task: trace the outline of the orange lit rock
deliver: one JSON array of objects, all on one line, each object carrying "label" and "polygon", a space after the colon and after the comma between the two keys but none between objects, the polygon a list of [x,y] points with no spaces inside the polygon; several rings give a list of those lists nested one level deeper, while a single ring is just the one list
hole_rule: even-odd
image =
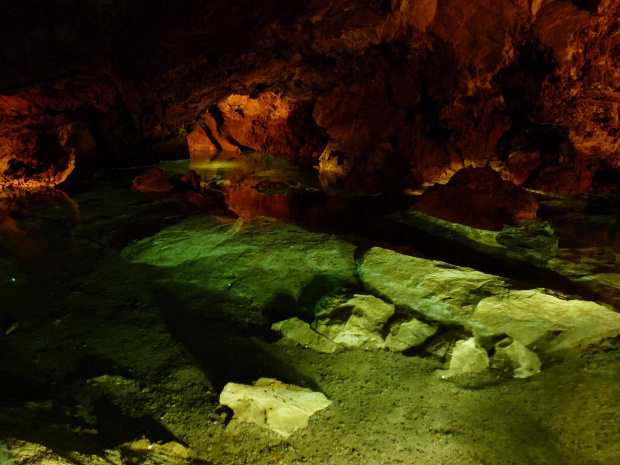
[{"label": "orange lit rock", "polygon": [[53,187],[62,183],[73,173],[75,178],[84,178],[92,174],[96,166],[96,158],[95,143],[91,133],[86,124],[82,123],[71,123],[60,127],[54,132],[47,132],[25,131],[13,137],[0,137],[0,187],[12,186],[19,188],[35,189],[43,187]]},{"label": "orange lit rock", "polygon": [[414,205],[414,209],[445,220],[481,229],[496,230],[501,230],[504,224],[518,226],[522,221],[536,218],[538,204],[531,193],[517,187],[511,182],[503,180],[499,174],[490,168],[470,168],[459,170],[446,185],[436,185],[426,190]]},{"label": "orange lit rock", "polygon": [[168,178],[164,171],[155,167],[151,167],[146,173],[139,175],[133,180],[132,189],[155,192],[169,192],[173,190],[174,186],[172,182]]},{"label": "orange lit rock", "polygon": [[311,117],[311,108],[307,102],[291,103],[273,93],[267,92],[254,99],[246,95],[231,95],[208,109],[204,119],[188,137],[188,145],[192,151],[221,151],[238,153],[242,150],[253,150],[274,153],[292,154],[318,157],[318,153],[324,145]]},{"label": "orange lit rock", "polygon": [[183,186],[192,191],[200,192],[201,188],[201,183],[202,181],[200,177],[195,170],[190,170],[179,179],[179,183]]},{"label": "orange lit rock", "polygon": [[[85,125],[107,165],[156,157],[163,153],[187,156],[187,148],[197,152],[257,150],[298,155],[314,163],[325,152],[323,176],[333,176],[350,188],[382,189],[386,186],[421,185],[445,180],[457,170],[469,166],[499,166],[506,176],[525,186],[565,191],[612,188],[614,171],[620,167],[619,68],[620,31],[617,27],[620,3],[615,0],[367,0],[308,0],[301,9],[296,2],[239,0],[232,4],[217,0],[210,2],[173,2],[154,9],[149,2],[118,2],[104,9],[96,2],[55,2],[54,8],[32,9],[27,2],[11,1],[0,21],[0,46],[5,70],[0,77],[0,183],[23,186],[56,185],[73,172],[79,179],[82,154],[92,152],[72,149],[73,143],[63,142],[63,127]],[[527,126],[562,130],[568,152],[546,150],[543,139],[524,150],[504,142]],[[345,162],[329,170],[334,149]],[[539,166],[533,166],[536,152],[541,154]],[[77,133],[71,139],[84,148]]]}]

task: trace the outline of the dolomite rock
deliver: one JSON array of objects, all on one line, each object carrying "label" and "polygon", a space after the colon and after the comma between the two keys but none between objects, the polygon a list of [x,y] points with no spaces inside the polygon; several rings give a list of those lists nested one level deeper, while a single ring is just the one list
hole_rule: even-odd
[{"label": "dolomite rock", "polygon": [[341,349],[340,345],[320,334],[312,329],[309,324],[297,318],[292,318],[272,324],[272,330],[277,331],[287,338],[303,346],[314,350],[318,352],[327,353],[333,353]]},{"label": "dolomite rock", "polygon": [[358,271],[364,287],[374,294],[384,297],[395,304],[419,313],[432,320],[443,323],[456,324],[466,324],[479,301],[485,298],[505,292],[507,284],[503,279],[468,268],[454,266],[443,262],[423,259],[404,255],[385,249],[374,247],[365,254],[358,265]]},{"label": "dolomite rock", "polygon": [[410,348],[422,345],[426,340],[437,332],[437,328],[426,324],[418,320],[413,320],[408,322],[393,325],[390,329],[390,333],[387,337],[385,343],[386,347],[391,350],[397,352],[401,352]]},{"label": "dolomite rock", "polygon": [[615,337],[620,334],[620,314],[605,306],[589,301],[560,299],[541,290],[511,290],[507,292],[481,300],[471,316],[471,323],[476,329],[476,335],[484,337],[506,334],[526,346],[536,346],[538,351],[553,352],[566,349],[583,348],[607,338]]},{"label": "dolomite rock", "polygon": [[228,383],[224,388],[220,396],[220,403],[229,407],[235,412],[229,428],[236,423],[250,423],[275,432],[286,438],[296,431],[307,427],[309,417],[318,412],[327,408],[332,403],[321,393],[283,383],[273,379],[261,378],[251,386],[233,383]]},{"label": "dolomite rock", "polygon": [[449,366],[449,371],[443,372],[443,376],[448,377],[469,373],[479,373],[485,371],[489,366],[489,358],[486,350],[477,343],[475,337],[470,339],[458,341],[454,346]]},{"label": "dolomite rock", "polygon": [[498,343],[492,361],[495,366],[503,366],[513,371],[514,378],[526,378],[531,376],[540,371],[542,364],[540,359],[536,353],[530,350],[524,345],[518,341],[514,341],[509,338]]}]

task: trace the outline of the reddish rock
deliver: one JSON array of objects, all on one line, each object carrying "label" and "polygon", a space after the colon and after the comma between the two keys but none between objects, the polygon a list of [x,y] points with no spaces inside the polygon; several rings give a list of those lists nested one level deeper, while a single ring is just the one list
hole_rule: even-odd
[{"label": "reddish rock", "polygon": [[500,230],[506,225],[520,226],[521,221],[536,218],[538,204],[532,194],[516,186],[511,182],[503,180],[499,174],[490,168],[470,168],[459,170],[446,185],[436,185],[426,190],[414,205],[414,209],[445,220],[481,229]]},{"label": "reddish rock", "polygon": [[164,171],[155,167],[151,167],[146,173],[139,175],[133,180],[132,189],[154,192],[160,192],[164,193],[172,191],[174,187],[173,183],[168,178]]},{"label": "reddish rock", "polygon": [[195,170],[190,170],[182,176],[179,180],[180,184],[187,189],[196,192],[201,192],[201,184],[202,180],[200,176]]},{"label": "reddish rock", "polygon": [[[0,183],[26,187],[57,184],[79,170],[80,157],[63,138],[63,128],[85,125],[108,165],[160,156],[163,152],[187,156],[187,147],[194,151],[257,150],[298,154],[315,163],[323,152],[324,177],[333,176],[350,188],[381,189],[388,185],[425,184],[445,180],[458,169],[471,165],[500,167],[517,182],[552,190],[596,189],[620,163],[619,83],[620,3],[615,0],[473,0],[369,0],[365,2],[310,0],[303,5],[277,0],[224,2],[170,1],[153,8],[149,2],[118,2],[106,9],[97,2],[54,2],[54,8],[32,8],[27,1],[7,0],[0,18],[0,54],[6,67],[0,78]],[[544,139],[526,149],[506,144],[504,134],[523,130],[525,125],[562,130],[572,155],[547,150]],[[518,161],[523,154],[541,154],[539,165],[534,167],[535,156]]]},{"label": "reddish rock", "polygon": [[255,98],[245,95],[231,95],[209,108],[202,122],[188,136],[188,144],[191,151],[207,151],[214,152],[221,151],[238,153],[244,150],[254,150],[277,154],[309,155],[317,159],[325,144],[311,116],[312,109],[307,102],[289,102],[270,92],[266,92]]}]

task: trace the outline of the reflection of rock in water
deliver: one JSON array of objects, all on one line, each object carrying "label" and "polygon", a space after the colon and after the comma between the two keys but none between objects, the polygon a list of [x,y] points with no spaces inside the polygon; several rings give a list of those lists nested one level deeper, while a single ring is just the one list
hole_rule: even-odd
[{"label": "reflection of rock in water", "polygon": [[61,190],[51,188],[32,191],[13,191],[0,193],[0,257],[24,259],[34,259],[39,251],[50,246],[49,240],[55,241],[59,239],[56,235],[50,234],[49,224],[45,221],[45,217],[64,222],[66,228],[80,223],[80,214],[78,205]]}]

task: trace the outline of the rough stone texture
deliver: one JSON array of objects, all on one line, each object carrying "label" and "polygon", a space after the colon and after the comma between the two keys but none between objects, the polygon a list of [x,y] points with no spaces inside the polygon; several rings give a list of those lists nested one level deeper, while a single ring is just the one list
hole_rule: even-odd
[{"label": "rough stone texture", "polygon": [[467,268],[459,267],[442,262],[423,259],[404,255],[385,249],[374,247],[362,257],[358,267],[360,277],[365,288],[400,307],[404,307],[419,313],[432,320],[445,323],[466,324],[479,301],[487,297],[505,292],[507,285],[505,281],[498,277]]},{"label": "rough stone texture", "polygon": [[[241,305],[262,310],[268,308],[291,312],[297,305],[306,306],[312,305],[325,294],[356,283],[354,254],[355,246],[330,235],[310,232],[299,227],[273,220],[259,217],[248,220],[239,219],[233,222],[220,223],[215,217],[196,216],[164,229],[153,236],[140,240],[122,250],[121,255],[131,262],[149,264],[155,266],[169,268],[170,274],[169,279],[188,285],[195,286],[215,298],[219,295],[227,302],[237,302]],[[187,275],[194,277],[188,281]]]},{"label": "rough stone texture", "polygon": [[188,137],[189,151],[204,151],[215,152],[221,150],[239,153],[248,149],[273,153],[296,154],[317,159],[325,147],[326,139],[317,128],[312,117],[312,104],[303,101],[296,103],[289,102],[270,92],[266,92],[255,98],[245,95],[231,95],[208,109],[204,119]]},{"label": "rough stone texture", "polygon": [[307,427],[309,418],[315,413],[327,408],[332,403],[321,393],[291,385],[288,385],[273,379],[261,378],[251,386],[233,383],[228,383],[224,388],[220,396],[220,403],[229,407],[234,411],[233,421],[237,423],[250,423],[277,433],[286,439],[296,431]]},{"label": "rough stone texture", "polygon": [[303,346],[322,353],[333,353],[341,349],[340,345],[320,334],[311,328],[309,324],[297,318],[292,318],[271,325],[273,330],[279,332],[283,336]]},{"label": "rough stone texture", "polygon": [[[0,81],[0,163],[2,184],[57,183],[70,174],[70,147],[58,147],[62,128],[72,124],[85,125],[95,140],[99,165],[172,154],[187,154],[187,135],[206,120],[206,115],[233,94],[246,103],[277,94],[288,105],[304,105],[304,128],[315,127],[333,142],[342,171],[337,180],[352,189],[374,190],[443,181],[462,167],[493,165],[507,178],[527,187],[556,191],[611,190],[617,188],[620,139],[617,92],[620,31],[617,26],[620,4],[614,0],[596,2],[503,0],[366,0],[362,2],[311,0],[302,4],[282,0],[214,2],[163,0],[156,3],[81,1],[5,0],[0,21],[0,55],[5,66]],[[286,132],[282,124],[262,126],[263,118],[240,117],[254,129],[242,132],[248,142],[273,150],[290,149],[307,151],[290,142],[295,132]],[[200,130],[189,139],[194,148],[211,149]],[[219,128],[236,125],[232,106],[227,124],[216,121]],[[319,144],[307,152],[320,153]]]},{"label": "rough stone texture", "polygon": [[[381,331],[390,318],[394,315],[395,307],[372,295],[356,295],[351,299],[334,309],[329,315],[321,315],[315,326],[316,331],[324,334],[335,342],[347,347],[362,347],[372,349],[382,348],[385,344]],[[347,315],[348,319],[341,321],[343,315]]]},{"label": "rough stone texture", "polygon": [[449,377],[469,373],[479,373],[485,371],[489,366],[489,358],[486,350],[477,343],[475,338],[471,338],[466,340],[457,341],[453,349],[449,365],[449,370],[442,376]]},{"label": "rough stone texture", "polygon": [[478,336],[495,336],[505,334],[524,345],[537,347],[537,351],[553,352],[566,349],[583,348],[607,338],[615,337],[620,334],[620,315],[607,307],[593,302],[578,300],[565,300],[545,293],[540,290],[512,290],[506,293],[481,300],[471,317],[471,322],[476,328]]},{"label": "rough stone texture", "polygon": [[506,225],[519,226],[523,220],[535,220],[538,204],[532,194],[519,188],[509,181],[504,181],[498,173],[488,168],[467,168],[456,172],[446,185],[436,185],[426,190],[412,208],[442,219],[481,229],[500,230]]},{"label": "rough stone texture", "polygon": [[429,338],[437,332],[437,328],[417,320],[413,320],[407,322],[393,325],[390,329],[390,333],[386,339],[386,347],[393,351],[400,352],[421,345]]},{"label": "rough stone texture", "polygon": [[511,370],[514,378],[527,378],[537,373],[542,368],[542,362],[536,353],[530,350],[524,345],[517,341],[514,341],[509,338],[501,341],[496,346],[492,361],[494,366],[503,366]]}]

